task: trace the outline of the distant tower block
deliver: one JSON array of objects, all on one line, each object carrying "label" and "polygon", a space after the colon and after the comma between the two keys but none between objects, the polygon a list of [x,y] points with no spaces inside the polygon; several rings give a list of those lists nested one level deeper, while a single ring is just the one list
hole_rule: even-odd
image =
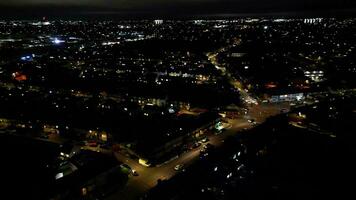
[{"label": "distant tower block", "polygon": [[154,23],[157,25],[163,24],[163,20],[154,20]]},{"label": "distant tower block", "polygon": [[321,23],[322,22],[322,18],[312,18],[308,19],[304,19],[304,23],[308,24],[312,24]]}]

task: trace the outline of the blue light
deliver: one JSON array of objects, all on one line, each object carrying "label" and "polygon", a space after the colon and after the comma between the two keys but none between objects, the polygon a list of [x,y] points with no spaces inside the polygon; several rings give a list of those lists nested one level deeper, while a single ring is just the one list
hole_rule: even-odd
[{"label": "blue light", "polygon": [[55,38],[52,40],[52,44],[53,43],[57,45],[64,42],[64,40],[61,40],[57,38]]},{"label": "blue light", "polygon": [[60,42],[56,37],[54,41],[52,41],[56,44],[59,44]]},{"label": "blue light", "polygon": [[22,56],[20,59],[23,61],[33,61],[33,57],[35,56],[33,53],[32,55]]}]

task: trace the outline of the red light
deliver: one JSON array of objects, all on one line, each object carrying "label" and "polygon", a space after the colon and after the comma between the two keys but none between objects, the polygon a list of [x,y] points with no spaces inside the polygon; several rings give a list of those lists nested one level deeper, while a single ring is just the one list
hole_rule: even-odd
[{"label": "red light", "polygon": [[26,81],[27,80],[27,76],[23,74],[20,73],[20,72],[17,72],[13,73],[13,78],[18,81]]}]

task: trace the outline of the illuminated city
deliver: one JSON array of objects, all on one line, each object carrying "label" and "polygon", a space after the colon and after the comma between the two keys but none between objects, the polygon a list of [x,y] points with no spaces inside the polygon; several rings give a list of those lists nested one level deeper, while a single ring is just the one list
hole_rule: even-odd
[{"label": "illuminated city", "polygon": [[198,18],[170,19],[166,17],[141,19],[106,19],[102,20],[42,18],[26,20],[0,18],[0,132],[5,179],[4,199],[83,199],[166,200],[201,199],[217,200],[238,199],[304,199],[308,197],[319,199],[351,194],[355,168],[356,76],[356,19],[348,17],[259,17]]}]

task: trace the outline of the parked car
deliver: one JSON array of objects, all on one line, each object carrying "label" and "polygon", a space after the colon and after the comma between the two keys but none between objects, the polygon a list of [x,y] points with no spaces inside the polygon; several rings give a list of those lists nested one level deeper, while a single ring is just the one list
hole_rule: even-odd
[{"label": "parked car", "polygon": [[208,137],[204,137],[201,141],[203,143],[205,143],[209,141],[209,138]]},{"label": "parked car", "polygon": [[200,145],[201,147],[201,143],[197,142],[195,142],[191,147],[191,149],[195,149],[199,147]]},{"label": "parked car", "polygon": [[254,123],[256,121],[253,119],[249,119],[248,122],[250,123]]},{"label": "parked car", "polygon": [[201,152],[199,156],[200,159],[202,159],[208,156],[210,154],[207,152]]},{"label": "parked car", "polygon": [[200,153],[203,153],[207,152],[207,149],[205,145],[204,148],[203,147],[200,151]]},{"label": "parked car", "polygon": [[178,171],[182,171],[184,167],[184,165],[183,164],[179,164],[175,166],[174,169],[174,170]]},{"label": "parked car", "polygon": [[133,169],[134,170],[131,170],[133,176],[138,176],[139,175],[137,171]]},{"label": "parked car", "polygon": [[98,143],[94,141],[91,141],[87,143],[88,146],[93,147],[97,147],[98,145]]},{"label": "parked car", "polygon": [[128,165],[126,164],[122,164],[120,165],[122,169],[123,168],[124,168],[130,172],[132,172],[132,168]]},{"label": "parked car", "polygon": [[41,135],[40,138],[44,139],[48,139],[50,137],[47,135]]}]

